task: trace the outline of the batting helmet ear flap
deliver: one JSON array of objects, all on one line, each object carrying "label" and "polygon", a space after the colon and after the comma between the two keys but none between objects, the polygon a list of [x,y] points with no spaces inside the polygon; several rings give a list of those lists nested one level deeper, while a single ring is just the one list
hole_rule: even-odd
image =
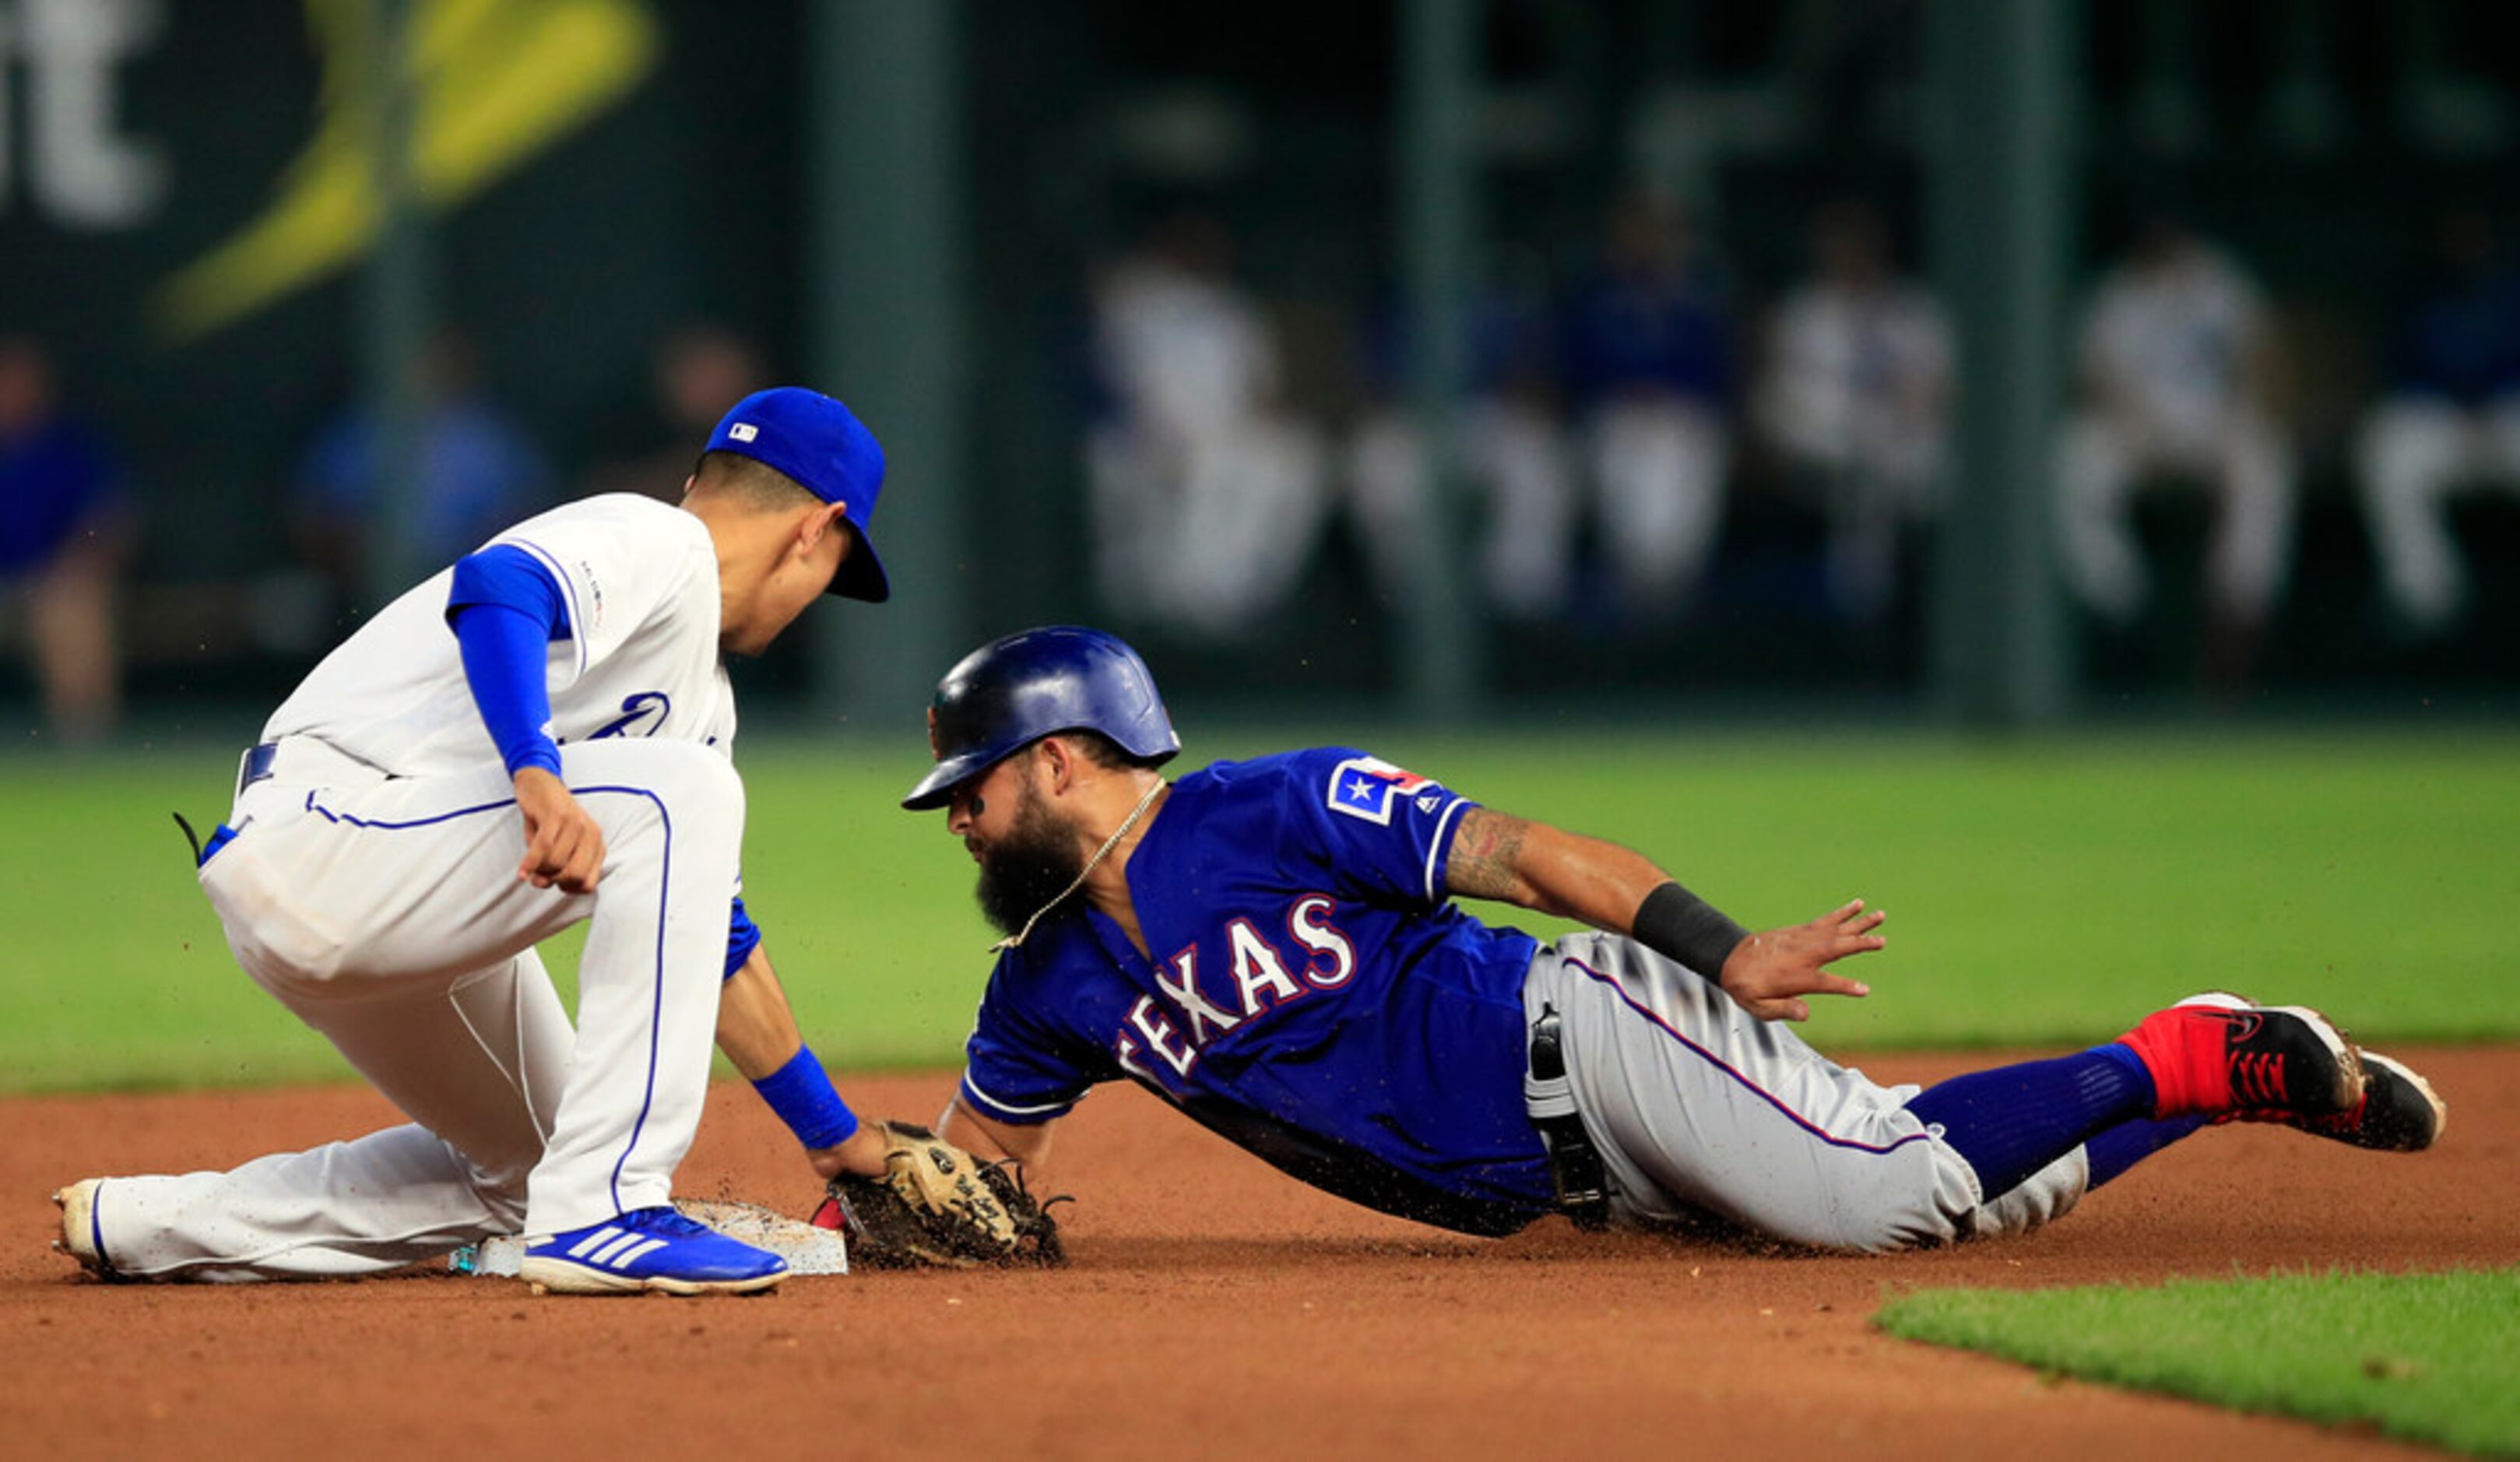
[{"label": "batting helmet ear flap", "polygon": [[959,786],[1040,737],[1065,731],[1093,731],[1107,737],[1132,756],[1159,764],[1179,751],[1180,743],[1146,664],[1133,648],[1111,635],[1082,627],[1046,627],[1005,637],[967,656],[941,680],[928,709],[929,740],[937,764],[901,802],[915,812],[944,806]]}]

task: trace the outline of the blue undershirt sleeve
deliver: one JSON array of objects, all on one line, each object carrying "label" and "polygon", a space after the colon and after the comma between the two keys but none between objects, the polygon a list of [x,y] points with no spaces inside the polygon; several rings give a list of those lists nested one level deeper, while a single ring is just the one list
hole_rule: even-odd
[{"label": "blue undershirt sleeve", "polygon": [[546,674],[546,645],[570,635],[561,589],[542,565],[521,550],[502,544],[470,555],[456,563],[446,615],[458,642],[468,684],[483,721],[511,776],[529,765],[559,775],[560,755],[549,729],[551,713]]},{"label": "blue undershirt sleeve", "polygon": [[732,899],[729,943],[722,979],[730,980],[743,967],[751,953],[762,944],[762,932],[749,914],[742,895]]}]

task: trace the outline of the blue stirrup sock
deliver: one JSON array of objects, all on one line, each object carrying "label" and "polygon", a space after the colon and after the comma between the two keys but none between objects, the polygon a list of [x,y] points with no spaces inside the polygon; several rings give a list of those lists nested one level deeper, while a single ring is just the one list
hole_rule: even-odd
[{"label": "blue stirrup sock", "polygon": [[2085,1144],[2090,1168],[2089,1187],[2095,1188],[2116,1178],[2143,1159],[2210,1125],[2212,1119],[2201,1114],[2159,1120],[2143,1118],[2122,1124],[2091,1136]]},{"label": "blue stirrup sock", "polygon": [[1951,1079],[1924,1090],[1907,1108],[1930,1127],[1941,1127],[1944,1139],[1969,1163],[1978,1175],[1983,1197],[1989,1202],[2092,1137],[2150,1115],[2156,1097],[2153,1079],[2133,1050],[2113,1043],[2061,1058],[1995,1068]]}]

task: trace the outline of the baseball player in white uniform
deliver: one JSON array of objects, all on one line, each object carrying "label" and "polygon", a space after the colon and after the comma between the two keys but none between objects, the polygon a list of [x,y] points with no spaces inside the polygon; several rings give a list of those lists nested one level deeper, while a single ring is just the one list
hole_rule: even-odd
[{"label": "baseball player in white uniform", "polygon": [[[389,604],[321,663],[275,714],[242,765],[232,815],[198,855],[200,879],[246,972],[332,1043],[412,1120],[353,1140],[259,1159],[230,1172],[84,1180],[62,1191],[65,1251],[108,1276],[223,1280],[357,1275],[424,1261],[493,1234],[527,1234],[524,1278],[558,1293],[755,1291],[780,1282],[782,1261],[694,1223],[671,1207],[671,1180],[701,1115],[713,1038],[797,1133],[819,1173],[881,1172],[880,1140],[845,1108],[801,1039],[739,892],[744,791],[729,756],[738,719],[720,652],[758,653],[823,592],[881,601],[889,586],[866,532],[885,471],[880,447],[843,404],[810,390],[784,387],[746,397],[716,426],[677,508],[635,494],[601,495],[529,518]],[[574,1033],[534,946],[586,921]]]},{"label": "baseball player in white uniform", "polygon": [[1756,420],[1775,448],[1819,487],[1827,525],[1826,562],[1830,593],[1839,610],[1855,621],[1874,621],[1887,612],[1898,585],[1902,529],[1932,507],[1944,470],[1955,351],[1946,318],[1932,295],[1893,271],[1885,226],[1863,204],[1841,203],[1823,210],[1814,225],[1815,276],[1782,301],[1771,326],[1765,368],[1752,403]]},{"label": "baseball player in white uniform", "polygon": [[2520,493],[2520,269],[2499,255],[2493,222],[2481,213],[2461,209],[2441,224],[2444,275],[2403,324],[2395,380],[2359,428],[2356,449],[2360,490],[2382,588],[2402,626],[2420,637],[2452,629],[2468,604],[2471,575],[2452,534],[2452,499],[2497,486]]},{"label": "baseball player in white uniform", "polygon": [[1093,361],[1118,411],[1089,433],[1085,447],[1097,582],[1105,603],[1218,639],[1238,636],[1263,621],[1293,588],[1306,566],[1327,506],[1326,456],[1317,430],[1280,408],[1280,348],[1264,313],[1229,274],[1230,243],[1212,221],[1190,216],[1169,222],[1152,244],[1113,267],[1096,288]]},{"label": "baseball player in white uniform", "polygon": [[2293,536],[2295,493],[2291,456],[2263,400],[2262,379],[2272,341],[2265,307],[2256,288],[2229,259],[2166,221],[2154,222],[2132,258],[2103,284],[2083,329],[2082,371],[2087,402],[2066,427],[2061,454],[2059,524],[2065,579],[2085,603],[2106,619],[2123,624],[2141,611],[2151,586],[2129,521],[2130,498],[2144,476],[2164,472],[2193,473],[2207,483],[2220,504],[2206,565],[2213,612],[2226,626],[2263,623],[2284,586]]}]

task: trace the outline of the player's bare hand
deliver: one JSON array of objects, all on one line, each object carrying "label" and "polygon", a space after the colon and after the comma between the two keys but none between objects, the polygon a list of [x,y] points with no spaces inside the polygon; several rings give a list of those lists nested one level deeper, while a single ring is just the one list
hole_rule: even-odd
[{"label": "player's bare hand", "polygon": [[849,1174],[871,1176],[883,1176],[886,1171],[887,1145],[880,1125],[867,1122],[847,1138],[832,1147],[809,1149],[807,1156],[818,1175],[827,1179]]},{"label": "player's bare hand", "polygon": [[531,766],[517,773],[514,780],[518,808],[524,822],[527,848],[518,869],[519,878],[537,888],[557,888],[575,895],[595,890],[606,855],[602,828],[556,775]]},{"label": "player's bare hand", "polygon": [[1869,986],[1826,971],[1826,965],[1840,958],[1884,948],[1887,940],[1874,932],[1887,916],[1882,911],[1868,911],[1860,898],[1807,923],[1757,933],[1739,944],[1725,963],[1720,984],[1738,1005],[1762,1020],[1807,1021],[1810,1011],[1805,995],[1823,994],[1862,997],[1869,994]]}]

